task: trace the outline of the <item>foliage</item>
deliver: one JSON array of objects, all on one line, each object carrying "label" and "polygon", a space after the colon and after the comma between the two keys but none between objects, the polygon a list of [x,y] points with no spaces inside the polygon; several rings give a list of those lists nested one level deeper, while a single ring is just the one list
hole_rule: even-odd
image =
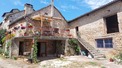
[{"label": "foliage", "polygon": [[4,54],[6,58],[7,57],[8,59],[9,55],[9,48],[11,45],[12,41],[10,40],[8,40],[6,44],[6,50]]},{"label": "foliage", "polygon": [[6,30],[5,29],[1,29],[0,32],[0,44],[4,44],[2,43],[2,39],[6,36],[5,35]]},{"label": "foliage", "polygon": [[34,63],[37,63],[37,49],[38,51],[37,46],[37,40],[38,40],[36,36],[34,39],[33,50],[32,59]]},{"label": "foliage", "polygon": [[1,47],[0,49],[0,54],[4,53],[3,52],[3,49]]},{"label": "foliage", "polygon": [[79,49],[78,42],[76,39],[69,39],[68,43],[70,44],[77,54],[78,52],[79,54],[80,47]]},{"label": "foliage", "polygon": [[68,41],[70,45],[77,45],[78,43],[79,42],[75,39],[69,39],[69,41]]},{"label": "foliage", "polygon": [[117,58],[121,60],[122,60],[122,52],[121,52],[115,57]]},{"label": "foliage", "polygon": [[8,40],[14,37],[16,35],[14,34],[9,34],[5,36],[2,40],[3,44],[6,40]]},{"label": "foliage", "polygon": [[96,62],[87,62],[85,63],[91,65],[95,66],[100,65]]},{"label": "foliage", "polygon": [[[118,53],[115,57],[115,58],[117,62],[118,63],[122,64],[122,51]],[[118,60],[120,61],[117,61]]]},{"label": "foliage", "polygon": [[17,60],[18,58],[14,56],[13,55],[12,59]]}]

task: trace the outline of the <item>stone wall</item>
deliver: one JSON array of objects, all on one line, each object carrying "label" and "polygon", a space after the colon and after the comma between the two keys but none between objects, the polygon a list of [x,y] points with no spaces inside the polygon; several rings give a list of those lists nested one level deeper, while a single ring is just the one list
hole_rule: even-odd
[{"label": "stone wall", "polygon": [[[65,46],[65,42],[62,40],[63,41],[59,40],[60,41],[56,40],[38,40],[39,43],[41,43],[41,42],[46,44],[46,50],[47,56],[54,55],[57,53],[58,54],[62,54],[64,50],[62,50],[63,48],[61,47]],[[20,43],[19,45],[20,42],[24,42],[24,50],[22,51],[26,52],[30,52],[31,54],[32,43],[32,39],[14,39],[12,43],[11,50],[11,55],[14,56],[19,56],[19,47]],[[54,42],[55,42],[55,43],[54,44]],[[57,43],[57,44],[56,45],[56,43]],[[56,52],[56,50],[57,50],[57,51]]]},{"label": "stone wall", "polygon": [[[68,25],[65,19],[64,20],[64,16],[63,18],[59,11],[55,8],[54,9],[54,13],[53,17],[57,17],[63,19],[61,20],[53,20],[52,26],[56,28],[58,27],[59,28],[63,29],[67,27],[68,27]],[[43,15],[50,16],[51,14],[51,6],[47,6],[47,7],[34,12],[35,13],[31,14],[31,17],[38,15]]]},{"label": "stone wall", "polygon": [[[82,38],[92,45],[94,47],[104,53],[114,49],[122,49],[122,9],[121,5],[122,7],[122,2],[118,2],[116,3],[115,3],[111,5],[106,7],[93,12],[88,14],[84,16],[79,19],[75,20],[75,21],[70,23],[70,28],[76,28],[74,27],[79,26],[79,29],[81,37]],[[105,21],[104,17],[107,17],[115,14],[117,13],[118,18],[119,32],[113,33],[111,33],[107,34],[106,22]],[[98,48],[96,47],[96,43],[95,39],[99,39],[101,38],[113,38],[113,48]]]}]

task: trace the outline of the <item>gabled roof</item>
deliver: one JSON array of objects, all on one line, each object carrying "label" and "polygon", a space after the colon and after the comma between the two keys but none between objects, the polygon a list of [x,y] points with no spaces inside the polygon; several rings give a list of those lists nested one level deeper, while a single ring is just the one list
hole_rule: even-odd
[{"label": "gabled roof", "polygon": [[17,10],[19,12],[21,10],[17,9],[13,9],[10,11],[11,13],[15,10]]},{"label": "gabled roof", "polygon": [[95,12],[106,7],[115,3],[119,1],[122,1],[122,0],[116,0],[109,2],[109,3],[102,6],[96,9],[89,12],[78,17],[74,19],[69,21],[68,23],[70,23],[83,17],[90,14]]},{"label": "gabled roof", "polygon": [[3,18],[6,14],[10,14],[7,16],[9,16],[13,14],[18,13],[18,12],[13,13],[14,10],[19,10],[17,11],[22,12],[24,10],[20,11],[19,9],[13,9],[9,12],[5,12],[2,16]]},{"label": "gabled roof", "polygon": [[11,12],[6,12],[4,13],[3,13],[2,17],[3,17],[7,14]]},{"label": "gabled roof", "polygon": [[47,6],[39,10],[32,12],[32,13],[25,16],[24,15],[21,17],[10,23],[9,26],[13,25],[15,23],[20,20],[24,19],[24,18],[33,14],[37,12],[46,8],[50,6],[50,5]]},{"label": "gabled roof", "polygon": [[[32,13],[25,16],[21,17],[14,21],[9,24],[9,26],[13,25],[15,23],[20,20],[24,19],[24,18],[33,14],[46,8],[51,6],[52,5],[47,5],[49,6],[44,7],[39,10],[32,12]],[[66,21],[67,21],[58,9],[54,6],[54,7],[60,14],[64,19]]]}]

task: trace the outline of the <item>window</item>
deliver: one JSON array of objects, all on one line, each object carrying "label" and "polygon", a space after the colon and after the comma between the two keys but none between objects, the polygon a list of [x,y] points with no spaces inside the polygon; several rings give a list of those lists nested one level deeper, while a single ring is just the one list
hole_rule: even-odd
[{"label": "window", "polygon": [[79,31],[78,25],[76,28],[75,26],[76,31]]},{"label": "window", "polygon": [[106,17],[106,21],[107,33],[112,33],[119,32],[118,23],[117,14],[109,17]]},{"label": "window", "polygon": [[113,38],[107,38],[105,39],[96,39],[97,47],[100,48],[113,48],[112,39]]}]

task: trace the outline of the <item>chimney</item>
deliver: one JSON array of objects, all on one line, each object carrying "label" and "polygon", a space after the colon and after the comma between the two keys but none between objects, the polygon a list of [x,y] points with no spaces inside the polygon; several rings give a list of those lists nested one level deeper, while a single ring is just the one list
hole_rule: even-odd
[{"label": "chimney", "polygon": [[24,5],[25,15],[32,13],[34,11],[33,6],[33,5],[27,3]]}]

